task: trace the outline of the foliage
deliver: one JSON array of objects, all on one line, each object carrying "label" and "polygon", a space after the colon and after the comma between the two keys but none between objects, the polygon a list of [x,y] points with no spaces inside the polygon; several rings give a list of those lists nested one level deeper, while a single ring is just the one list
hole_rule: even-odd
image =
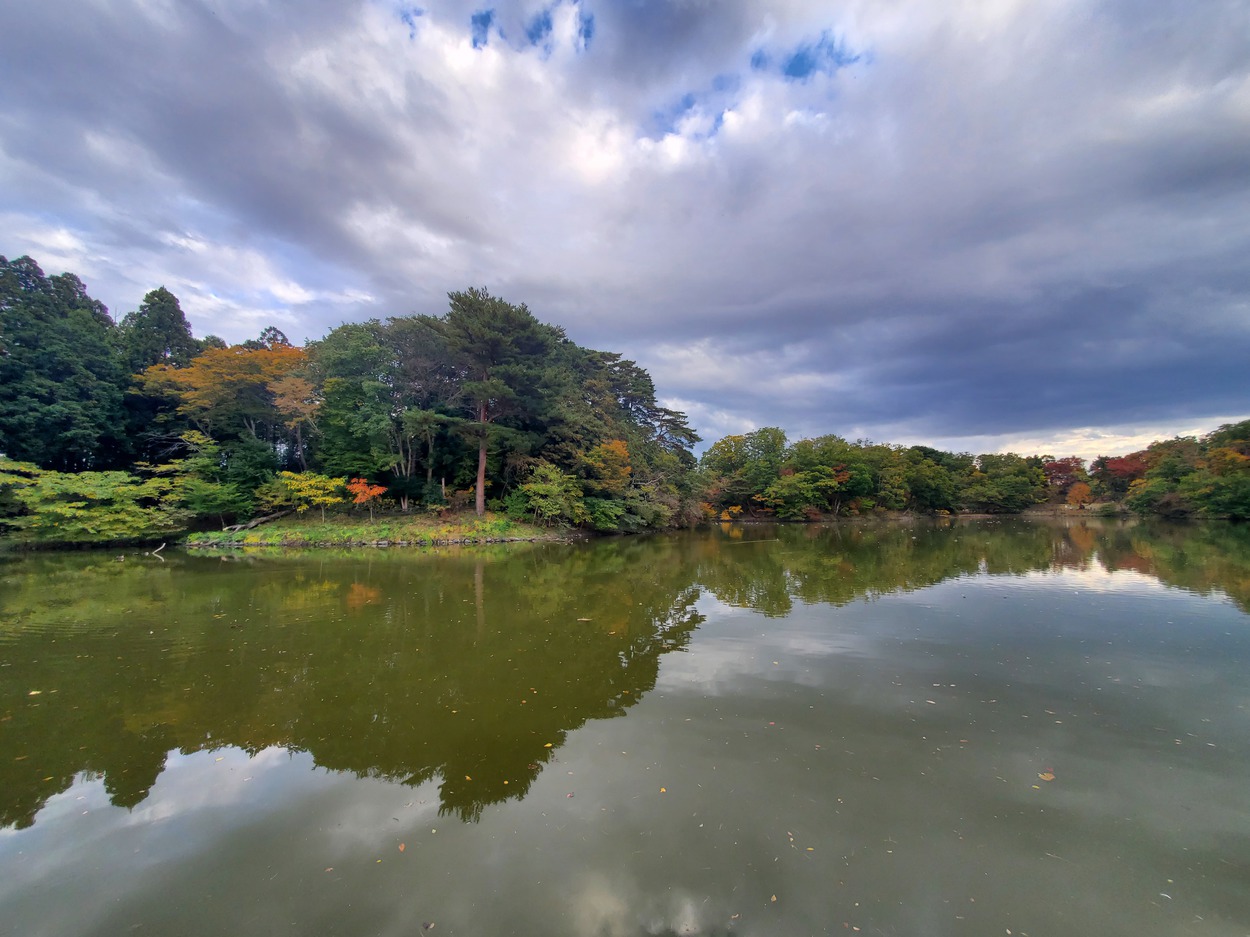
[{"label": "foliage", "polygon": [[[345,488],[350,488],[345,479],[327,476],[305,471],[298,473],[283,470],[278,477],[281,484],[289,493],[297,512],[302,512],[313,506],[320,507],[321,519],[325,521],[325,507],[346,502],[343,492]],[[362,503],[358,491],[351,489],[356,496],[356,503]],[[374,498],[387,491],[384,487],[378,490]],[[361,481],[356,478],[353,483]]]},{"label": "foliage", "polygon": [[275,387],[305,364],[305,351],[280,343],[271,347],[250,348],[239,346],[207,350],[182,369],[165,363],[154,365],[143,372],[143,385],[150,393],[170,392],[179,399],[178,411],[192,420],[202,431],[219,437],[249,435],[254,438],[268,438],[285,422],[277,409]]},{"label": "foliage", "polygon": [[575,477],[562,471],[556,466],[544,460],[539,460],[532,468],[529,480],[518,488],[523,500],[517,499],[514,503],[519,507],[522,503],[530,511],[537,522],[544,524],[582,524],[592,519],[585,503],[582,488]]},{"label": "foliage", "polygon": [[347,490],[353,497],[353,503],[357,505],[366,505],[370,512],[370,519],[373,520],[373,513],[375,504],[388,490],[385,486],[375,485],[362,478],[352,478],[346,485]]},{"label": "foliage", "polygon": [[72,274],[47,277],[29,256],[10,261],[0,255],[0,454],[46,468],[69,472],[109,466],[118,462],[124,442],[118,431],[122,424],[122,387],[125,373],[114,351],[115,327],[104,305],[89,297],[82,282]]},{"label": "foliage", "polygon": [[1067,492],[1065,503],[1072,507],[1083,508],[1092,501],[1092,492],[1090,486],[1085,482],[1081,481],[1077,481],[1070,486]]},{"label": "foliage", "polygon": [[177,298],[163,286],[146,294],[138,310],[129,313],[121,320],[118,339],[124,364],[128,373],[134,374],[155,365],[164,364],[176,367],[187,367],[195,357],[204,350],[204,345],[195,339]]},{"label": "foliage", "polygon": [[171,484],[166,478],[144,479],[121,471],[68,473],[35,469],[0,461],[0,484],[5,484],[26,513],[3,520],[24,539],[68,543],[87,543],[150,539],[182,528],[185,516],[170,505],[167,497]]}]

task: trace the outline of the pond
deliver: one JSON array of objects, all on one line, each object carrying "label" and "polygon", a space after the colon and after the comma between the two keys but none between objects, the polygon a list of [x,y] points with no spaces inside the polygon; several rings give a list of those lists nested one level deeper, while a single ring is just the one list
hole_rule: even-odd
[{"label": "pond", "polygon": [[219,934],[369,935],[638,935],[725,934],[1246,935],[1250,926],[1250,527],[971,519],[886,526],[733,526],[653,537],[460,549],[245,554],[46,554],[0,560],[0,918],[7,933],[30,935]]}]

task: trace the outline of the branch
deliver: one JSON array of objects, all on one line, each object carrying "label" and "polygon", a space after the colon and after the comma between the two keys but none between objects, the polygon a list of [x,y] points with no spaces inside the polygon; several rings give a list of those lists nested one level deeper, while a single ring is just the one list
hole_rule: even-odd
[{"label": "branch", "polygon": [[264,523],[275,520],[288,515],[293,512],[290,510],[285,510],[262,517],[254,519],[244,524],[231,525],[223,528],[223,532],[235,532],[254,528]]}]

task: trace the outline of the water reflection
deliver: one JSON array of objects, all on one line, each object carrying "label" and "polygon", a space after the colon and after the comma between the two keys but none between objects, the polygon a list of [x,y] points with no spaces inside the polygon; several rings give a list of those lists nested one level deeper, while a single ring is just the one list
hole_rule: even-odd
[{"label": "water reflection", "polygon": [[442,811],[472,821],[489,804],[521,797],[567,735],[588,720],[619,716],[655,685],[661,654],[683,647],[701,619],[692,607],[698,591],[667,555],[624,541],[607,549],[458,553],[414,563],[411,553],[224,561],[215,557],[174,556],[163,564],[74,556],[35,557],[7,565],[0,613],[3,617],[4,732],[11,757],[0,763],[0,821],[28,826],[45,801],[81,775],[101,778],[113,804],[130,808],[144,801],[172,749],[187,754],[231,745],[251,754],[273,746],[310,753],[318,766],[416,785],[438,776]]},{"label": "water reflection", "polygon": [[[1250,528],[1085,522],[1042,524],[996,521],[899,526],[767,527],[565,546],[448,551],[435,555],[389,552],[228,557],[173,554],[164,562],[138,556],[56,555],[11,559],[0,566],[0,723],[6,756],[0,763],[0,824],[27,828],[50,798],[83,778],[100,780],[112,805],[131,808],[143,803],[174,751],[185,756],[231,746],[251,755],[274,748],[307,754],[317,767],[415,785],[436,781],[441,813],[476,821],[488,805],[523,797],[572,732],[588,721],[619,716],[655,687],[663,655],[686,647],[709,599],[780,619],[801,606],[842,606],[861,598],[913,590],[972,575],[1067,570],[1128,571],[1197,593],[1224,592],[1243,610],[1250,608]],[[854,642],[858,637],[825,632],[818,640]]]}]

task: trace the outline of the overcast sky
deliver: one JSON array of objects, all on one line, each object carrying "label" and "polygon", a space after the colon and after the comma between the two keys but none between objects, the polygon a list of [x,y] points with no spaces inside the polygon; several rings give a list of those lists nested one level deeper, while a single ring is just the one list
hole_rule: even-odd
[{"label": "overcast sky", "polygon": [[0,29],[0,255],[32,255],[48,273],[75,271],[118,320],[160,284],[177,294],[196,331],[240,342],[272,323],[300,342],[345,321],[447,311],[446,292],[477,285],[529,309],[585,346],[623,352],[651,371],[663,402],[686,411],[705,438],[779,424],[794,438],[826,432],[959,450],[1110,454],[1250,415],[1250,0],[562,0],[489,5],[444,0],[45,0],[10,5]]}]

